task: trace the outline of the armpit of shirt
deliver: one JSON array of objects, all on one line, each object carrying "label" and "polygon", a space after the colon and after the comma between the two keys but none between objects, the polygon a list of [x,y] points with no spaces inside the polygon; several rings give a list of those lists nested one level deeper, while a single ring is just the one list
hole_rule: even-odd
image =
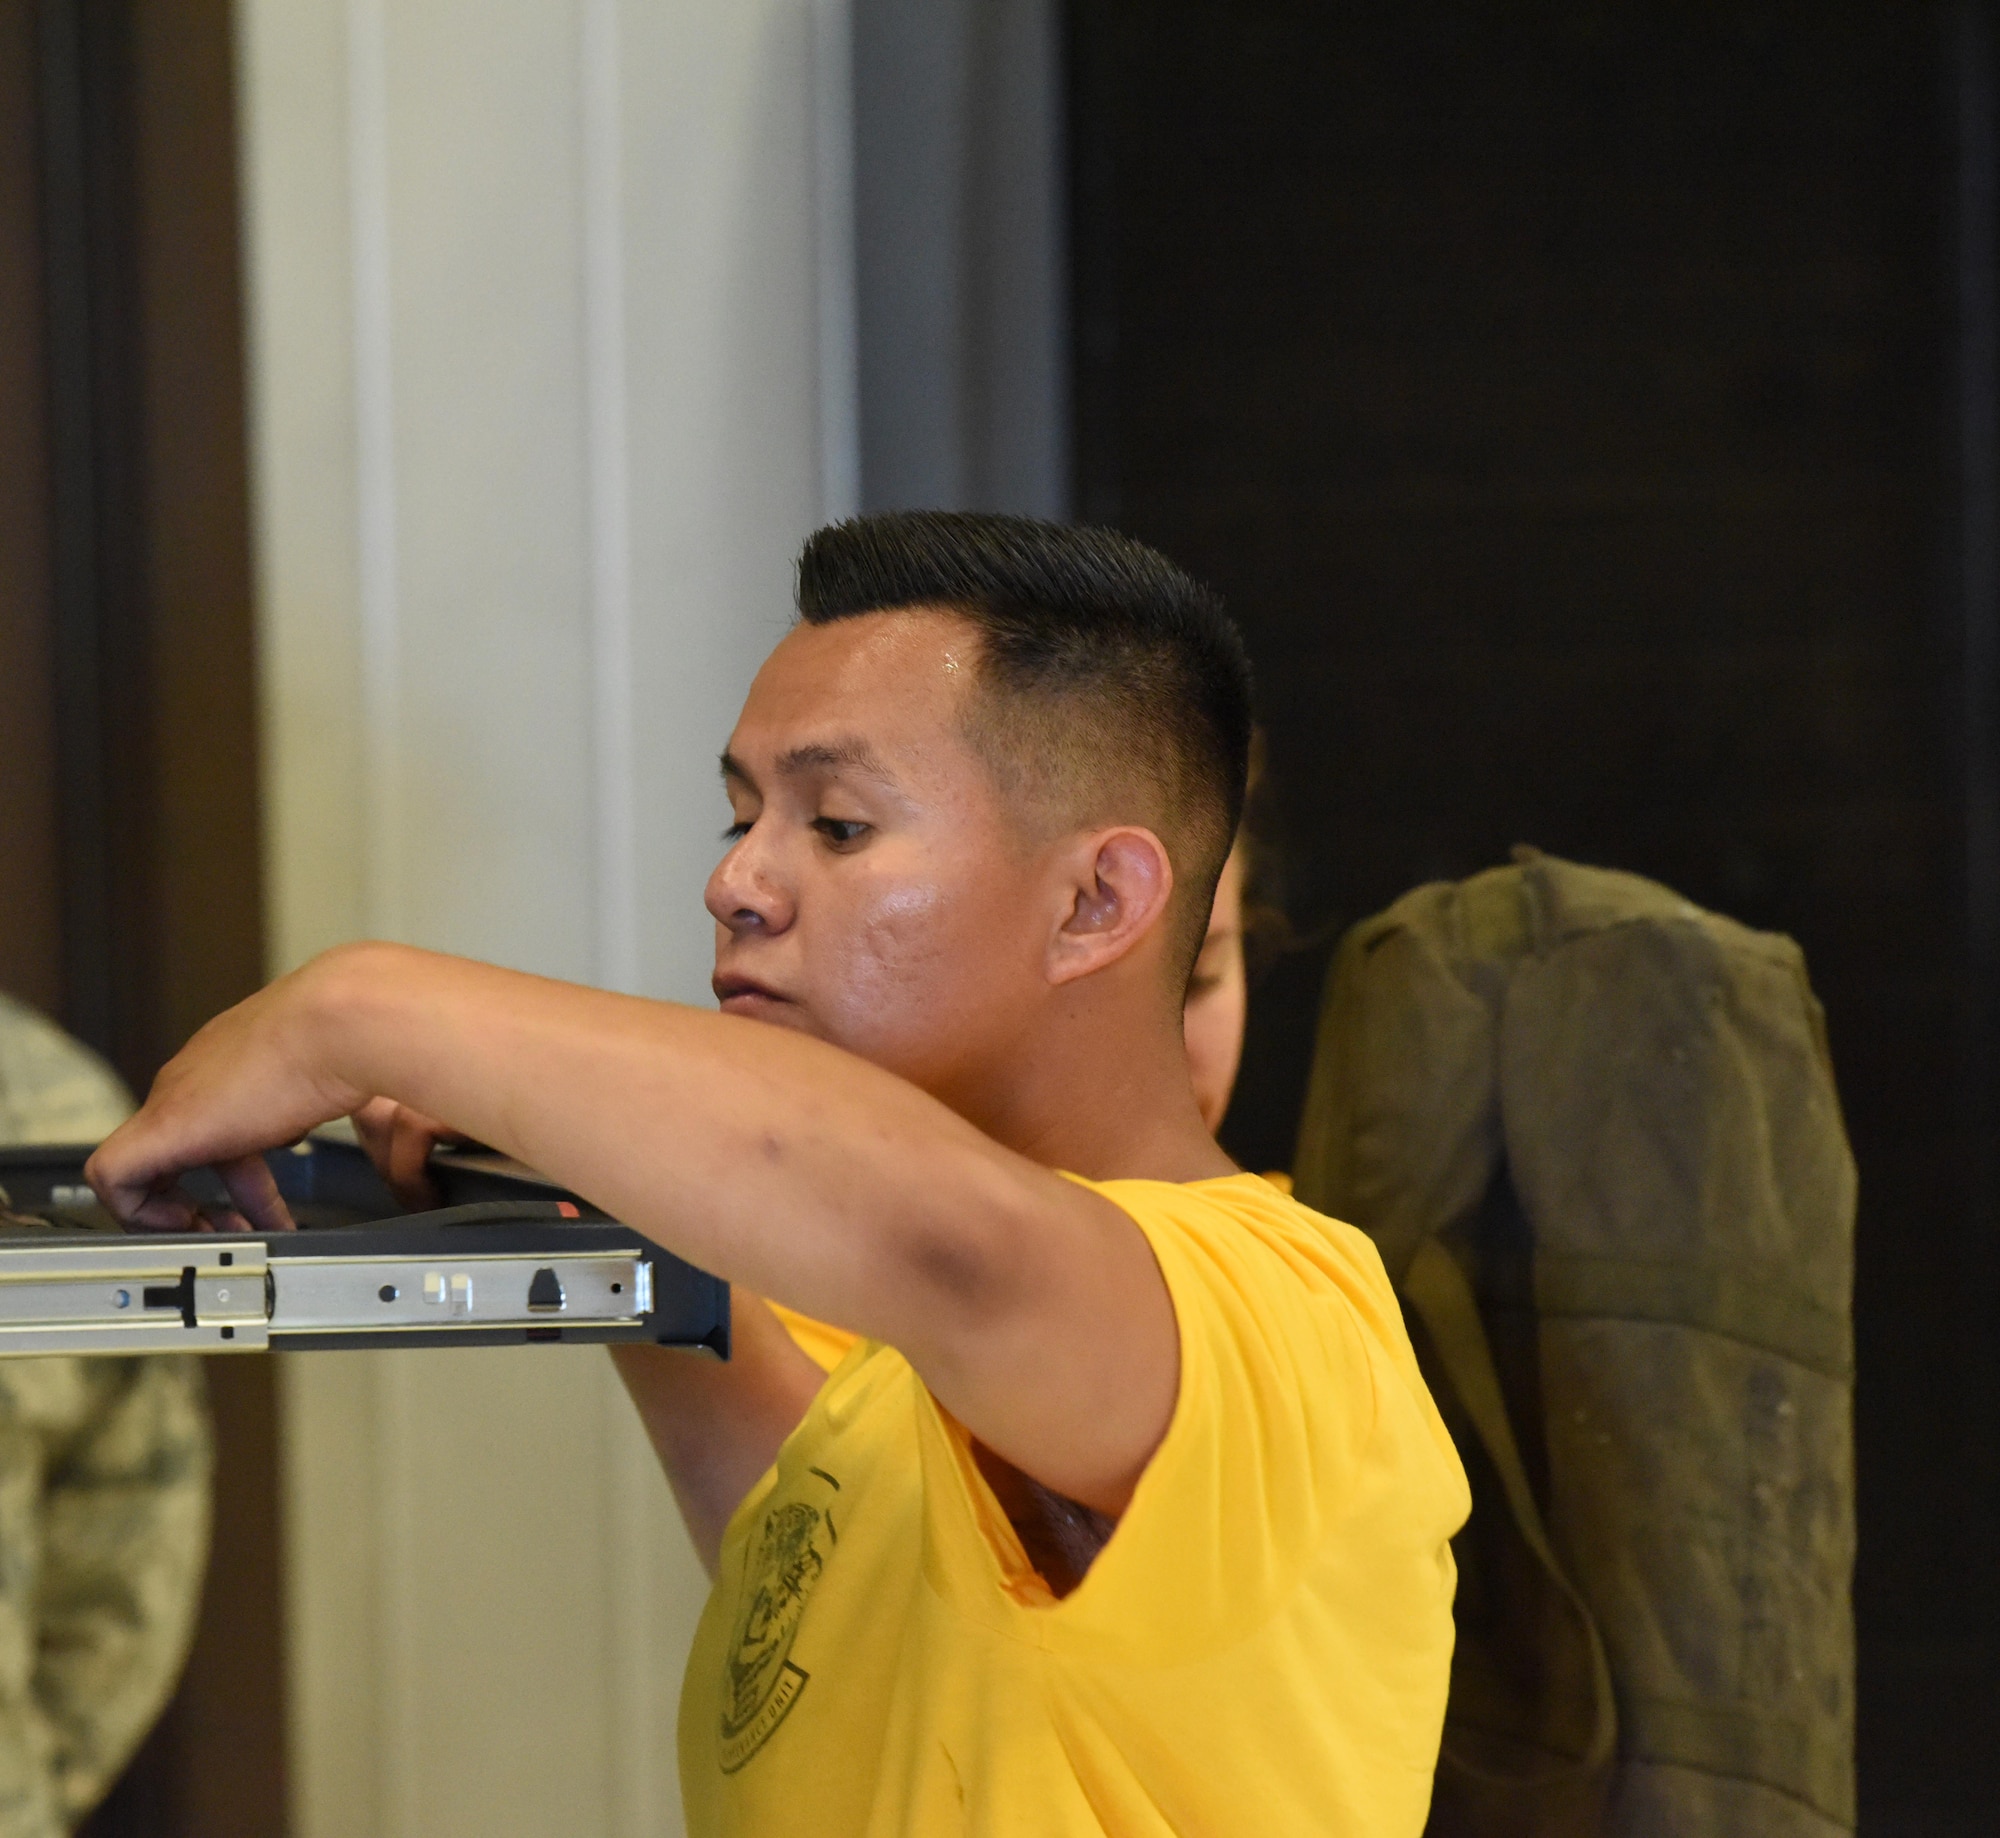
[{"label": "armpit of shirt", "polygon": [[801,1350],[828,1374],[839,1366],[860,1339],[855,1333],[818,1321],[774,1302],[768,1304]]}]

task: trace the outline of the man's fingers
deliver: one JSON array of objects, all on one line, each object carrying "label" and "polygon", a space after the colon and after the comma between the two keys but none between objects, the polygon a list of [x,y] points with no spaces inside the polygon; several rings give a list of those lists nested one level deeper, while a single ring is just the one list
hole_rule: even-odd
[{"label": "man's fingers", "polygon": [[357,1134],[381,1176],[404,1207],[415,1212],[437,1207],[441,1199],[427,1171],[432,1147],[452,1133],[437,1120],[388,1098],[375,1098],[352,1114]]},{"label": "man's fingers", "polygon": [[407,1210],[422,1211],[434,1208],[439,1204],[439,1195],[427,1172],[430,1154],[438,1138],[428,1119],[403,1109],[399,1114],[390,1147],[387,1177],[392,1190]]},{"label": "man's fingers", "polygon": [[379,1171],[387,1178],[388,1159],[397,1117],[401,1107],[394,1099],[375,1097],[353,1112],[351,1118],[359,1141]]},{"label": "man's fingers", "polygon": [[217,1222],[223,1230],[246,1229],[289,1231],[296,1227],[267,1162],[261,1154],[244,1156],[218,1165],[216,1169],[235,1205],[235,1215],[224,1214]]},{"label": "man's fingers", "polygon": [[162,1174],[145,1159],[129,1151],[133,1126],[128,1123],[95,1151],[84,1166],[85,1179],[108,1210],[128,1225],[164,1231],[189,1230],[195,1209],[192,1199],[178,1188],[171,1174]]},{"label": "man's fingers", "polygon": [[215,1170],[230,1194],[231,1206],[202,1206],[177,1183],[165,1180],[151,1186],[117,1179],[94,1156],[84,1172],[106,1206],[132,1229],[174,1233],[295,1229],[293,1221],[262,1156],[249,1156],[218,1165]]},{"label": "man's fingers", "polygon": [[178,1187],[144,1194],[128,1206],[119,1206],[101,1187],[98,1191],[105,1202],[130,1228],[152,1231],[183,1233],[201,1229],[198,1208],[193,1200]]}]

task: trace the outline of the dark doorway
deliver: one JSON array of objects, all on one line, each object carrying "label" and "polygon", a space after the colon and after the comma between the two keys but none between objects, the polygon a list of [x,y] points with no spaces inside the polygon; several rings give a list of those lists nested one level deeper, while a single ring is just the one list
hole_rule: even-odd
[{"label": "dark doorway", "polygon": [[[230,5],[224,0],[0,0],[0,901],[0,984],[58,1015],[142,1092],[163,1059],[203,1020],[258,985],[262,967],[254,683]],[[283,1709],[274,1392],[269,1361],[210,1361],[219,1455],[211,1583],[183,1687],[125,1779],[85,1828],[97,1837],[223,1833],[265,1838],[284,1830]]]},{"label": "dark doorway", "polygon": [[61,1005],[63,981],[55,784],[55,726],[52,697],[50,513],[46,439],[47,379],[44,340],[34,8],[21,0],[0,3],[0,746],[0,852],[9,868],[0,878],[0,986],[47,1010]]},{"label": "dark doorway", "polygon": [[[1863,1829],[1928,1834],[1990,1829],[2000,1630],[1994,1585],[2000,1504],[1993,1083],[1996,717],[1993,32],[1984,8],[1846,4],[1242,5],[1076,0],[1071,15],[1078,513],[1154,540],[1227,593],[1257,658],[1300,920],[1332,931],[1420,881],[1492,865],[1517,841],[1658,877],[1705,904],[1801,939],[1826,1005],[1863,1186],[1858,1301]],[[1226,1136],[1250,1166],[1288,1164],[1324,952],[1280,969],[1254,1006],[1246,1073]]]}]

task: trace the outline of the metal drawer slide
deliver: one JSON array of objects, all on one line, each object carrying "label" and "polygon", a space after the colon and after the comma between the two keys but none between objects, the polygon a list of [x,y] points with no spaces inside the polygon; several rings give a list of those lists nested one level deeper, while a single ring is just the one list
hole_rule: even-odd
[{"label": "metal drawer slide", "polygon": [[0,1199],[16,1223],[0,1232],[0,1356],[64,1353],[230,1352],[326,1347],[513,1344],[554,1341],[631,1341],[680,1346],[728,1356],[728,1287],[528,1172],[486,1156],[440,1156],[432,1172],[450,1206],[429,1213],[401,1214],[356,1148],[340,1142],[316,1142],[268,1158],[303,1229],[292,1233],[125,1234],[99,1209],[80,1176],[87,1147],[0,1151]]}]

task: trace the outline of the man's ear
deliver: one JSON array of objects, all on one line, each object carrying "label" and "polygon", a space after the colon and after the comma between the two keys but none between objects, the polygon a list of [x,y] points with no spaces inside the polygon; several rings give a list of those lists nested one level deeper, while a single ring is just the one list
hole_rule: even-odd
[{"label": "man's ear", "polygon": [[1064,914],[1050,941],[1048,967],[1051,983],[1064,984],[1093,973],[1121,959],[1164,922],[1174,883],[1173,867],[1164,845],[1151,830],[1130,826],[1078,835],[1065,859]]}]

